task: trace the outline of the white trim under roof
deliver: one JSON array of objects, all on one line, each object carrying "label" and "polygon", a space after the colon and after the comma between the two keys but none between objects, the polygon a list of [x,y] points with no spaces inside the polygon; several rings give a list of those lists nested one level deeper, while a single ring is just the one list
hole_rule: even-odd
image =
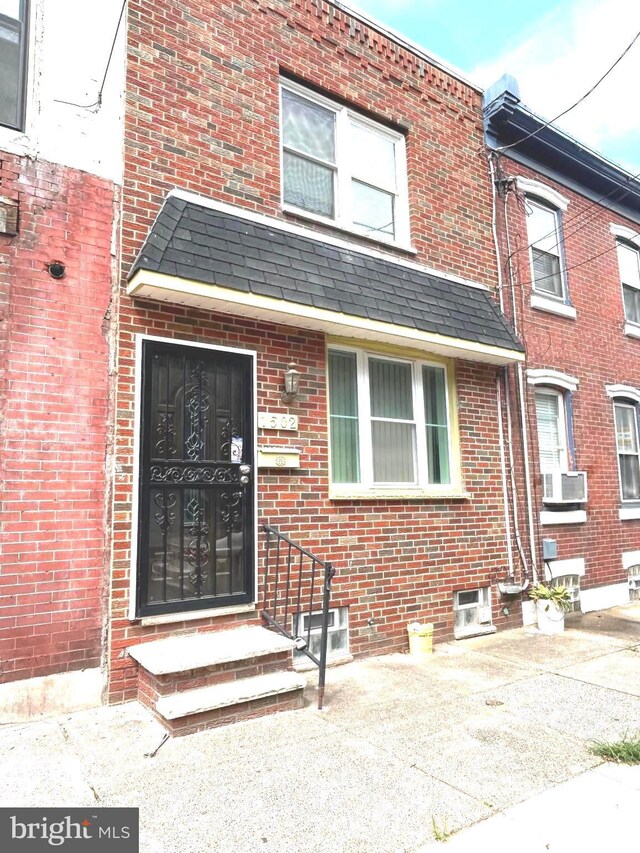
[{"label": "white trim under roof", "polygon": [[627,241],[633,244],[640,248],[640,225],[637,231],[627,227],[613,223],[610,226],[611,233],[616,237]]},{"label": "white trim under roof", "polygon": [[551,187],[538,181],[519,176],[516,179],[518,189],[527,194],[540,198],[549,203],[554,207],[563,211],[567,210],[569,204],[569,200]]},{"label": "white trim under roof", "polygon": [[487,285],[449,273],[429,267],[345,240],[327,235],[316,230],[297,225],[244,208],[217,201],[205,196],[177,188],[169,191],[167,198],[172,197],[229,215],[298,236],[345,250],[353,254],[360,254],[437,277],[446,280],[483,290],[490,290]]},{"label": "white trim under roof", "polygon": [[608,396],[613,399],[620,398],[630,399],[637,403],[640,403],[640,390],[631,386],[620,384],[614,385],[606,385],[605,389]]},{"label": "white trim under roof", "polygon": [[235,314],[264,321],[313,330],[326,334],[347,336],[359,340],[382,342],[450,357],[500,365],[524,361],[525,355],[520,351],[420,330],[412,327],[369,319],[241,291],[218,285],[213,285],[162,273],[139,269],[128,283],[127,292],[129,296],[174,304],[185,305],[226,314]]},{"label": "white trim under roof", "polygon": [[533,385],[548,385],[556,387],[560,387],[571,392],[576,391],[580,381],[575,377],[553,369],[539,368],[541,369],[527,369],[527,383]]}]

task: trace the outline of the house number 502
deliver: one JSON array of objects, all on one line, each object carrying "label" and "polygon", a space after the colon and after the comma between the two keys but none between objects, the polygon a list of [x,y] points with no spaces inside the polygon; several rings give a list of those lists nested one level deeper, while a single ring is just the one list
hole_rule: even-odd
[{"label": "house number 502", "polygon": [[263,412],[258,415],[258,424],[259,428],[264,429],[294,431],[298,431],[298,416],[296,415]]}]

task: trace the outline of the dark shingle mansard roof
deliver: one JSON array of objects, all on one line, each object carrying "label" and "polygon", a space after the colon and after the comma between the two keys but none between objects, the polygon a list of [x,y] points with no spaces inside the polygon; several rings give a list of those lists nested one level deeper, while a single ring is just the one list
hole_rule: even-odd
[{"label": "dark shingle mansard roof", "polygon": [[302,236],[174,196],[169,195],[131,271],[130,278],[142,269],[316,308],[511,350],[523,351],[522,345],[487,291],[443,278],[429,272],[346,248],[340,248],[309,236]]}]

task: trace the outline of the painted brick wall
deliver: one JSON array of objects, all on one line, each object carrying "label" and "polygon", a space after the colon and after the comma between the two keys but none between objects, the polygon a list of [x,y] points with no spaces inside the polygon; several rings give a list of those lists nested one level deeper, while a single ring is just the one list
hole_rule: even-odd
[{"label": "painted brick wall", "polygon": [[539,515],[542,504],[533,388],[529,385],[527,411],[530,434],[537,544],[545,536],[558,541],[559,559],[586,558],[586,575],[581,585],[585,589],[626,581],[622,566],[621,552],[640,549],[640,520],[619,520],[620,497],[612,401],[605,393],[606,384],[625,384],[640,387],[640,340],[625,336],[621,285],[614,238],[610,229],[611,224],[623,225],[636,232],[638,225],[607,209],[608,199],[599,205],[562,185],[505,158],[503,168],[508,177],[519,175],[536,180],[556,190],[569,200],[568,210],[563,213],[564,247],[569,295],[578,319],[567,319],[530,307],[531,292],[526,218],[522,206],[511,196],[508,201],[509,226],[514,254],[517,311],[527,349],[527,368],[552,368],[576,377],[580,383],[572,398],[575,447],[577,469],[587,471],[589,489],[586,524],[540,526]]},{"label": "painted brick wall", "polygon": [[[20,201],[20,234],[14,238],[0,236],[0,347],[2,426],[0,450],[2,502],[1,508],[2,566],[0,574],[0,682],[98,665],[100,659],[101,609],[106,561],[105,532],[108,377],[107,313],[112,291],[112,263],[110,248],[114,210],[114,187],[110,182],[61,166],[0,154],[0,194]],[[54,281],[44,266],[55,259],[66,264],[66,277]]]},{"label": "painted brick wall", "polygon": [[[495,281],[495,258],[491,240],[490,188],[480,151],[482,138],[480,94],[325,3],[290,0],[173,4],[132,0],[130,5],[123,231],[123,281],[168,190],[176,186],[283,219],[280,204],[278,80],[283,69],[378,117],[406,126],[412,239],[420,262],[492,285]],[[441,501],[332,501],[328,499],[325,342],[322,335],[129,298],[121,291],[112,603],[110,697],[114,702],[136,695],[136,671],[125,646],[178,631],[219,628],[247,618],[239,616],[144,627],[128,618],[131,559],[135,333],[142,333],[257,350],[259,408],[283,412],[280,391],[282,373],[293,355],[303,374],[301,394],[291,409],[301,420],[295,443],[302,448],[303,470],[298,474],[259,476],[258,519],[268,521],[335,564],[334,603],[349,605],[352,649],[357,655],[406,648],[406,623],[418,619],[434,620],[438,639],[453,635],[452,591],[487,584],[505,574],[505,540],[496,417],[495,369],[461,362],[457,366],[463,469],[469,499]],[[519,607],[503,618],[493,595],[495,623],[518,624]]]}]

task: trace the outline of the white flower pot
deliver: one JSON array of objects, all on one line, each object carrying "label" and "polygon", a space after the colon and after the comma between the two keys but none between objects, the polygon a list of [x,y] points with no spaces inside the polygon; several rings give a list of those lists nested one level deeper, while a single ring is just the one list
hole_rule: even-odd
[{"label": "white flower pot", "polygon": [[563,633],[565,628],[565,612],[552,601],[548,600],[537,600],[536,604],[538,628],[542,634],[549,635],[554,635]]}]

